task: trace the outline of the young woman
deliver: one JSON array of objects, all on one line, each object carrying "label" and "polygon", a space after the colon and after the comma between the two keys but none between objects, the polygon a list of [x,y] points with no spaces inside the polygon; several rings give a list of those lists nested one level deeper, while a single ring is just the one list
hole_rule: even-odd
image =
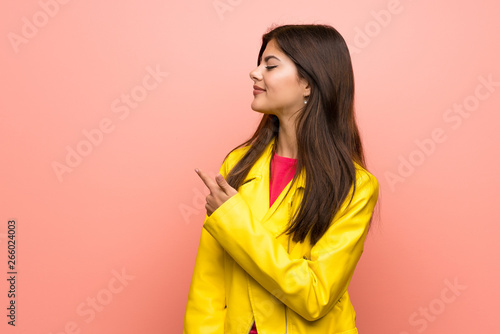
[{"label": "young woman", "polygon": [[203,227],[184,318],[184,333],[226,333],[237,334],[257,333],[358,334],[355,322],[356,316],[347,289],[362,252],[378,195],[378,181],[366,170],[361,140],[354,116],[354,77],[349,53],[345,41],[335,29],[327,25],[283,25],[264,34],[256,68],[249,73],[254,85],[252,109],[264,115],[253,137],[228,153],[215,180],[201,170],[195,169],[211,193],[206,198],[207,215]]}]

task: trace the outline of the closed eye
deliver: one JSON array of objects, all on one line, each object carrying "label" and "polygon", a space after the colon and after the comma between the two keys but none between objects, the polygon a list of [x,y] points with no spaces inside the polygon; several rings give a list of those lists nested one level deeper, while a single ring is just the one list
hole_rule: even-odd
[{"label": "closed eye", "polygon": [[266,66],[265,68],[268,70],[272,70],[274,68],[278,66],[276,65],[272,66]]}]

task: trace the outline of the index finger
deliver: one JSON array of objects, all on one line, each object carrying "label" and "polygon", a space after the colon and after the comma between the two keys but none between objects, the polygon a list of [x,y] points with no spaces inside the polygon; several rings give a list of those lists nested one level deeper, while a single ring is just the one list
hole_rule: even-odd
[{"label": "index finger", "polygon": [[199,169],[197,167],[195,170],[204,183],[209,189],[212,193],[212,188],[218,186],[215,182],[215,181],[211,179],[209,175],[208,175]]}]

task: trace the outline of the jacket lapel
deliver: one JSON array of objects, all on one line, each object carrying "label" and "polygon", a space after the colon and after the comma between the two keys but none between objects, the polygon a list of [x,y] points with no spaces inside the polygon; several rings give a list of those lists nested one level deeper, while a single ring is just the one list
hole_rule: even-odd
[{"label": "jacket lapel", "polygon": [[[305,187],[305,174],[303,170],[294,184],[291,187],[291,180],[282,191],[271,207],[269,207],[270,201],[270,164],[272,156],[272,148],[276,139],[273,138],[249,172],[245,180],[238,190],[242,194],[252,211],[253,217],[262,223],[265,227],[275,235],[281,233],[288,223],[292,213],[291,210],[292,201],[295,199],[297,190]],[[288,196],[284,197],[288,190]]]}]

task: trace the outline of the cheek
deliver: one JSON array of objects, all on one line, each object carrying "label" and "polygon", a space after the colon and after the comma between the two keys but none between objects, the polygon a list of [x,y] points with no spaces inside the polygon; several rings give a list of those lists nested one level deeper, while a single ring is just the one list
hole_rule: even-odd
[{"label": "cheek", "polygon": [[297,93],[298,84],[296,78],[287,73],[279,73],[270,78],[267,85],[269,91],[274,94],[282,96],[288,96],[293,95]]}]

